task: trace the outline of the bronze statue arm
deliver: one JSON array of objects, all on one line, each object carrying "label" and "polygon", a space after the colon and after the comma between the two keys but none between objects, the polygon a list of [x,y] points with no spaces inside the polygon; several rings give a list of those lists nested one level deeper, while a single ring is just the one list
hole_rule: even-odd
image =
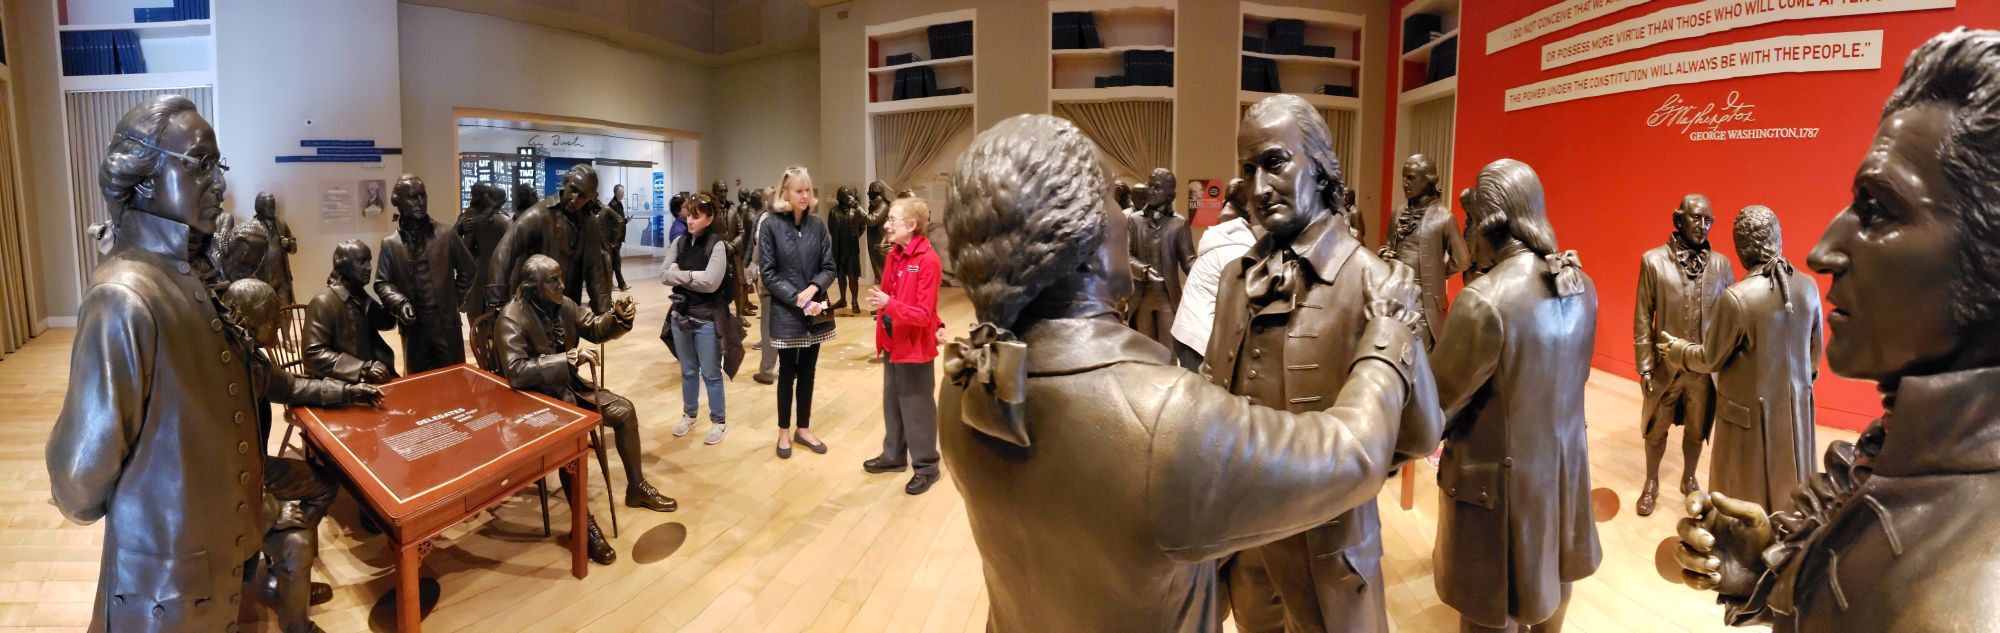
[{"label": "bronze statue arm", "polygon": [[1444,252],[1445,270],[1446,274],[1455,274],[1469,269],[1471,264],[1469,249],[1465,241],[1461,228],[1456,220],[1447,209],[1444,214]]},{"label": "bronze statue arm", "polygon": [[74,336],[67,394],[44,451],[54,502],[66,518],[86,524],[103,517],[119,480],[126,457],[143,428],[149,391],[146,387],[157,350],[157,329],[145,304],[134,289],[114,284],[99,284],[88,290],[79,311],[83,317]]},{"label": "bronze statue arm", "polygon": [[[1446,419],[1456,418],[1458,414],[1488,382],[1497,367],[1505,329],[1501,316],[1488,299],[1475,288],[1468,287],[1460,292],[1456,303],[1446,317],[1443,332],[1433,353],[1432,364],[1436,377],[1440,409]],[[1458,429],[1446,428],[1445,437],[1454,434]]]},{"label": "bronze statue arm", "polygon": [[579,336],[586,340],[597,343],[605,342],[621,337],[633,329],[633,320],[621,313],[621,306],[628,306],[630,301],[621,301],[610,310],[593,313],[588,309],[572,304],[566,306],[565,310],[574,309]]},{"label": "bronze statue arm", "polygon": [[1717,302],[1715,318],[1709,324],[1702,344],[1678,338],[1669,333],[1661,332],[1662,340],[1656,345],[1660,358],[1671,365],[1699,373],[1716,373],[1735,355],[1738,348],[1747,344],[1748,334],[1745,321],[1746,317],[1736,294],[1725,292]]},{"label": "bronze statue arm", "polygon": [[1176,251],[1179,267],[1184,277],[1190,271],[1195,257],[1195,248],[1193,242],[1191,229],[1187,223],[1182,223],[1175,236]]},{"label": "bronze statue arm", "polygon": [[477,264],[464,240],[454,234],[447,233],[440,236],[448,242],[449,257],[454,284],[454,293],[450,306],[458,306],[471,290],[477,276]]},{"label": "bronze statue arm", "polygon": [[348,383],[330,379],[301,377],[279,368],[272,362],[255,362],[254,367],[263,374],[265,387],[264,397],[273,403],[291,405],[332,406],[348,404],[350,400],[347,391]]},{"label": "bronze statue arm", "polygon": [[1635,294],[1634,327],[1635,369],[1641,376],[1642,388],[1651,389],[1649,378],[1656,366],[1653,334],[1654,330],[1653,315],[1655,301],[1654,274],[1648,261],[1642,256],[1641,269]]},{"label": "bronze statue arm", "polygon": [[[411,305],[410,301],[398,288],[401,281],[396,276],[394,264],[386,239],[378,250],[373,287],[376,295],[392,315],[402,315]],[[419,252],[418,257],[422,256]]]},{"label": "bronze statue arm", "polygon": [[1167,554],[1184,561],[1210,560],[1228,553],[1272,542],[1332,519],[1374,497],[1393,467],[1399,435],[1429,436],[1434,444],[1438,428],[1397,428],[1412,388],[1410,377],[1423,368],[1413,364],[1422,354],[1409,327],[1389,320],[1376,320],[1369,325],[1362,340],[1384,344],[1356,360],[1349,378],[1328,410],[1295,414],[1257,406],[1195,375],[1179,371],[1155,411],[1147,505],[1158,544]]},{"label": "bronze statue arm", "polygon": [[529,337],[527,325],[514,318],[503,309],[497,320],[494,336],[494,345],[499,358],[499,364],[504,370],[510,386],[518,390],[530,390],[547,393],[552,391],[553,386],[561,384],[570,378],[571,366],[564,354],[533,355],[529,347]]}]

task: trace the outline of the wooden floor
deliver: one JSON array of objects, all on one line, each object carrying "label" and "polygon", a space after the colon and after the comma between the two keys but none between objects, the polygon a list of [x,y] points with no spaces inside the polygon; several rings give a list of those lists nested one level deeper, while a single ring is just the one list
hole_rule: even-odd
[{"label": "wooden floor", "polygon": [[[567,509],[554,501],[556,534],[543,538],[536,497],[528,493],[450,531],[424,567],[440,588],[440,603],[425,621],[425,631],[980,631],[987,611],[980,562],[947,463],[945,481],[921,497],[903,494],[907,474],[865,475],[859,464],[879,451],[881,370],[867,361],[873,333],[866,318],[845,318],[821,356],[814,428],[832,448],[826,456],[798,449],[789,461],[774,457],[774,390],[752,382],[756,353],[727,391],[731,433],[718,447],[701,444],[707,420],[686,438],[669,435],[680,409],[678,366],[657,339],[666,295],[661,287],[634,278],[642,316],[635,332],[610,346],[610,388],[635,400],[642,415],[649,480],[681,505],[668,515],[620,507],[619,561],[593,568],[585,581],[570,578],[564,541]],[[0,364],[0,631],[76,631],[88,624],[101,542],[101,528],[68,524],[51,505],[42,449],[62,401],[72,332],[54,329]],[[1587,391],[1593,476],[1623,501],[1616,518],[1599,526],[1605,557],[1598,574],[1576,585],[1569,632],[1723,631],[1714,598],[1662,580],[1654,552],[1672,530],[1680,494],[1664,494],[1655,517],[1637,518],[1629,508],[1641,480],[1643,460],[1634,415],[1640,403],[1637,384],[1599,372]],[[1414,510],[1397,508],[1395,483],[1381,492],[1389,612],[1399,631],[1456,631],[1456,615],[1434,595],[1430,553],[1436,529],[1435,470],[1419,464]],[[391,629],[387,600],[393,552],[355,527],[353,501],[344,497],[322,529],[322,557],[314,577],[335,585],[335,598],[312,612],[317,623],[332,633]],[[960,292],[947,288],[942,305],[955,334],[965,331],[972,311]],[[593,485],[593,510],[609,532],[605,495]],[[1662,480],[1679,481],[1679,457],[1670,457]],[[267,611],[256,610],[257,630],[276,630]],[[1821,443],[1853,435],[1821,428]]]}]

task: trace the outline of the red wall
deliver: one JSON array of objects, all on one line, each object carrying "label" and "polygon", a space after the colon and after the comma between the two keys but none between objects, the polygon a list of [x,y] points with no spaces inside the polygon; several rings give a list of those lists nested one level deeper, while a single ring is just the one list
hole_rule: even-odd
[{"label": "red wall", "polygon": [[[1881,105],[1897,81],[1908,53],[1928,38],[1957,26],[2000,28],[2000,1],[1958,0],[1960,8],[1773,23],[1664,43],[1543,71],[1537,61],[1543,44],[1687,2],[1658,0],[1544,35],[1489,56],[1485,54],[1485,34],[1556,2],[1463,0],[1453,182],[1466,187],[1485,164],[1502,157],[1520,159],[1535,168],[1544,183],[1548,208],[1561,248],[1574,249],[1597,284],[1601,301],[1595,365],[1634,378],[1632,338],[1635,283],[1641,252],[1665,242],[1671,230],[1671,212],[1685,193],[1706,193],[1717,212],[1710,242],[1734,264],[1736,256],[1729,229],[1739,209],[1752,204],[1768,205],[1780,215],[1785,231],[1784,254],[1803,270],[1805,257],[1830,219],[1847,204],[1850,179],[1877,124]],[[1521,85],[1655,56],[1777,36],[1877,29],[1884,31],[1880,70],[1769,75],[1649,89],[1504,112],[1504,91]],[[1693,141],[1677,129],[1647,127],[1647,118],[1676,92],[1691,104],[1723,103],[1732,90],[1755,109],[1756,122],[1737,127],[1818,127],[1814,139]],[[1823,368],[1816,390],[1820,424],[1858,430],[1882,411],[1873,384],[1841,379]],[[1399,169],[1384,169],[1384,200],[1400,199]],[[1401,51],[1399,23],[1391,29],[1392,50]],[[1401,165],[1401,157],[1385,156],[1384,165]],[[1829,281],[1816,275],[1823,293]],[[1391,113],[1395,96],[1386,95]]]}]

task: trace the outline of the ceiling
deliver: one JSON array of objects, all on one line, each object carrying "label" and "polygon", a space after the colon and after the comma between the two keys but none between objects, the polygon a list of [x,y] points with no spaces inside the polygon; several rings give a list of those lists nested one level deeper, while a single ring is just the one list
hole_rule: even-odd
[{"label": "ceiling", "polygon": [[774,53],[817,47],[816,7],[832,4],[831,0],[401,0],[402,2],[484,14],[597,36],[617,43],[716,67]]}]

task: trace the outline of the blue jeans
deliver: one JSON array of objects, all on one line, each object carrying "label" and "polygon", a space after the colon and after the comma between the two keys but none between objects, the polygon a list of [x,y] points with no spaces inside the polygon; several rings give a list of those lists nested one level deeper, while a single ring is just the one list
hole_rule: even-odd
[{"label": "blue jeans", "polygon": [[683,416],[692,417],[698,412],[699,394],[697,380],[706,387],[710,404],[710,418],[713,423],[724,424],[726,410],[719,344],[715,324],[703,323],[694,331],[684,330],[676,319],[671,330],[681,365],[683,405]]}]

